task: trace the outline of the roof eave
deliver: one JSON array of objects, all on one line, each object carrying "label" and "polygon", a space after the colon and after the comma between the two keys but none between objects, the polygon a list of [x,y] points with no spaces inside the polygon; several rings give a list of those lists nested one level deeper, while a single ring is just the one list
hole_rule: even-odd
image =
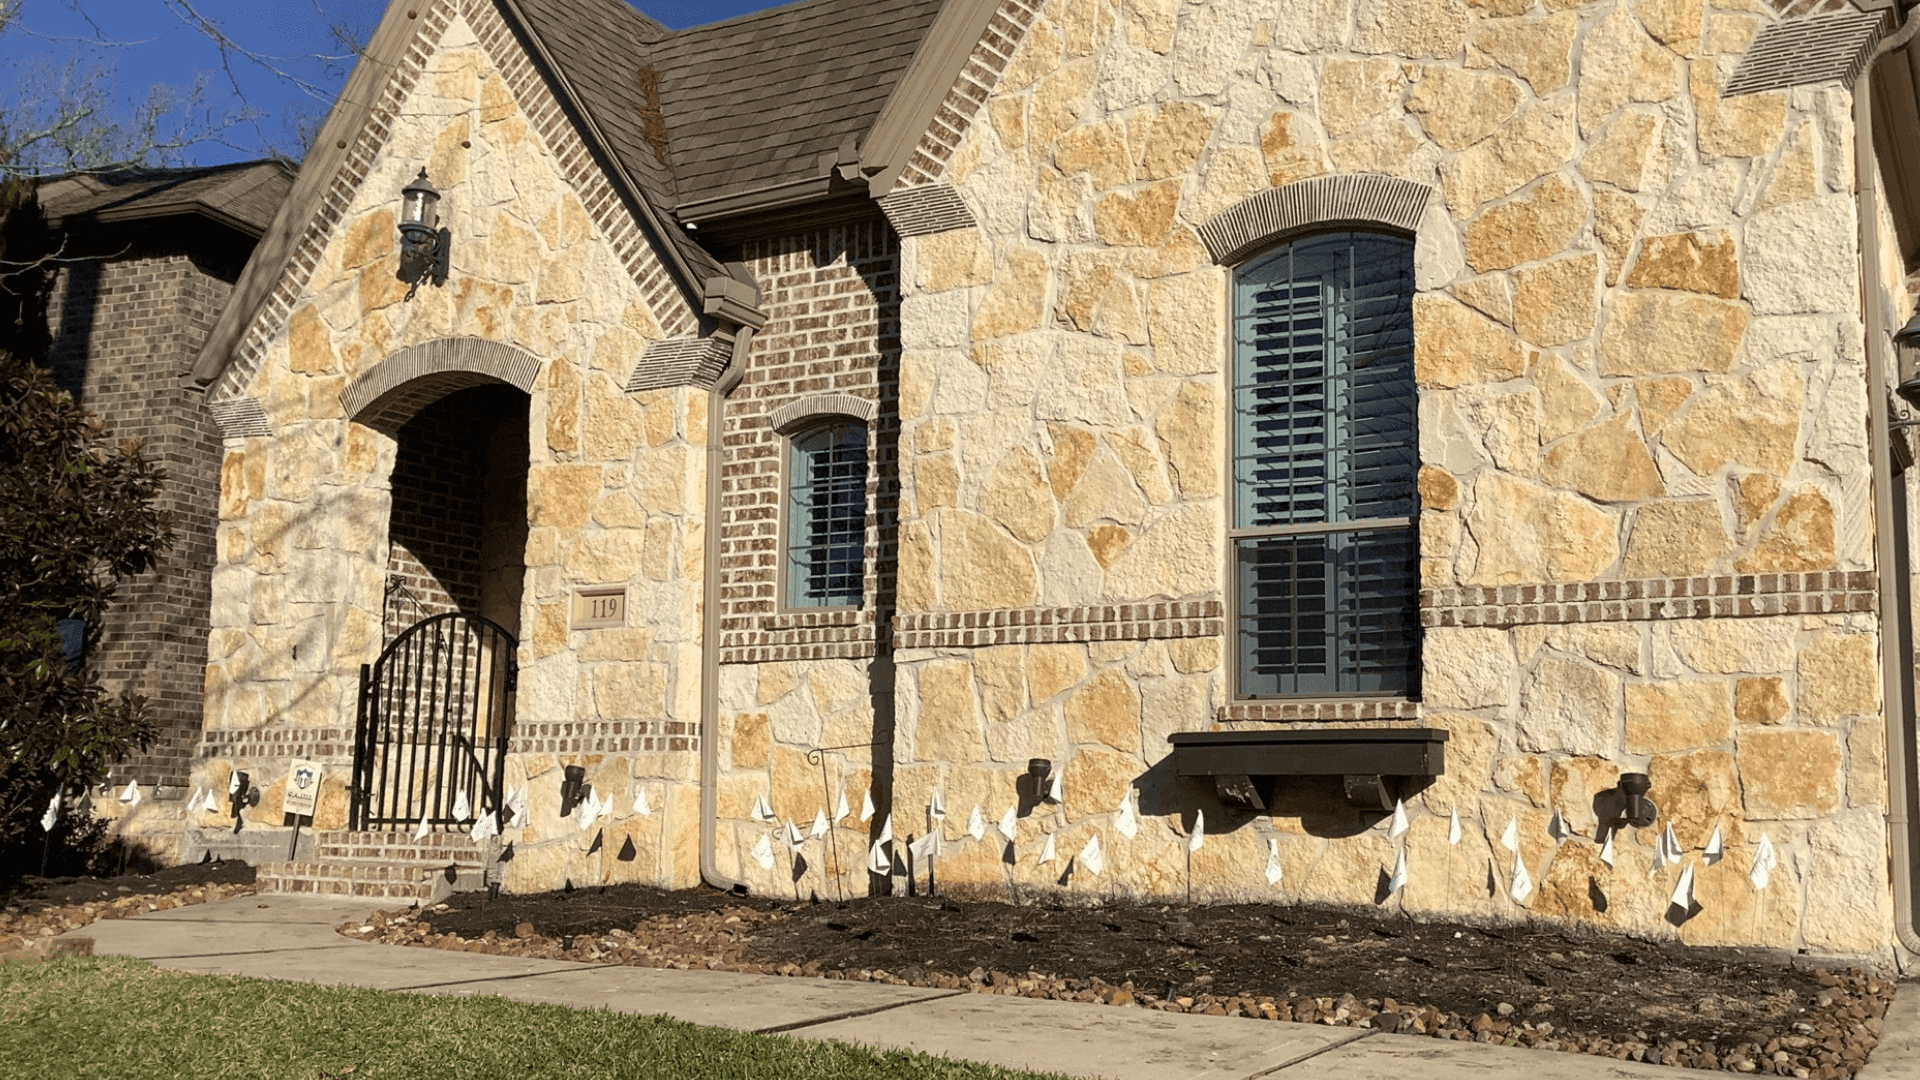
[{"label": "roof eave", "polygon": [[932,123],[942,103],[992,22],[1001,0],[946,0],[908,66],[861,144],[858,156],[875,199],[889,193],[912,157],[913,151]]}]

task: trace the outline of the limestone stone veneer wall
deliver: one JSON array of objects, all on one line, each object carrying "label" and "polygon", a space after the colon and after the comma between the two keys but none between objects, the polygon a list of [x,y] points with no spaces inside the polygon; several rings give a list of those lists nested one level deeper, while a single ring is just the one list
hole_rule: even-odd
[{"label": "limestone stone veneer wall", "polygon": [[[1168,733],[1279,722],[1424,723],[1450,729],[1447,775],[1410,803],[1409,886],[1386,904],[1458,917],[1562,919],[1707,942],[1868,954],[1889,949],[1882,708],[1878,698],[1864,377],[1848,93],[1836,84],[1722,100],[1718,92],[1770,7],[1712,0],[1463,3],[1458,0],[1146,0],[1121,7],[1053,0],[1042,8],[935,181],[954,185],[979,227],[904,240],[896,830],[945,792],[944,884],[1002,896],[1010,889],[1169,894],[1185,890],[1184,834],[1204,807],[1210,836],[1191,864],[1196,897],[1373,902],[1397,855],[1381,820],[1343,809],[1334,784],[1291,784],[1268,814],[1238,816],[1170,773]],[[1223,475],[1230,269],[1216,265],[1196,230],[1247,199],[1306,179],[1391,175],[1432,189],[1415,221],[1424,667],[1419,701],[1235,703],[1225,679],[1221,614],[1200,634],[1186,618],[1127,619],[1125,633],[1044,639],[1001,632],[1116,605],[1226,605]],[[1665,918],[1678,867],[1648,876],[1654,830],[1620,836],[1613,869],[1599,862],[1592,798],[1623,770],[1651,772],[1662,814],[1696,865],[1698,912],[1675,929]],[[1061,769],[1065,799],[1021,819],[1011,868],[999,840],[966,837],[971,806],[997,819],[1030,755]],[[1520,905],[1504,895],[1514,859],[1497,839],[1516,818],[1536,892]],[[1770,890],[1756,893],[1744,876],[1762,833],[1782,852]],[[1100,835],[1108,871],[1061,881],[1065,858]],[[1117,834],[1113,814],[1130,787],[1146,820],[1136,840]],[[1710,866],[1697,853],[1718,826],[1728,855]],[[1546,827],[1556,809],[1578,835],[1557,846]],[[1270,841],[1285,872],[1277,886],[1264,875]],[[1036,864],[1047,833],[1064,861]],[[1455,810],[1466,836],[1445,839]]]},{"label": "limestone stone veneer wall", "polygon": [[[396,423],[385,403],[412,410],[428,403],[405,382],[353,420],[341,401],[379,365],[412,346],[451,374],[433,386],[530,377],[525,577],[520,608],[520,679],[507,782],[529,784],[533,825],[513,832],[515,858],[500,868],[510,889],[634,879],[682,887],[697,880],[699,625],[706,396],[685,386],[629,394],[622,389],[649,341],[690,332],[698,317],[667,279],[570,124],[489,2],[418,4],[418,39],[282,283],[248,335],[241,359],[211,396],[259,402],[272,435],[227,440],[213,593],[204,742],[192,781],[224,791],[230,768],[248,769],[266,789],[246,828],[275,830],[288,759],[316,756],[330,768],[315,829],[343,828],[359,666],[380,654]],[[444,289],[425,285],[410,303],[395,276],[399,190],[424,166],[441,193],[440,218],[453,236],[451,277]],[[591,834],[556,816],[561,764],[579,764],[614,809]],[[583,585],[624,585],[630,618],[624,628],[570,630],[569,592]],[[462,367],[469,339],[500,344],[482,362]],[[653,812],[641,817],[632,806],[644,787]],[[223,818],[202,814],[189,825],[215,827]]]}]

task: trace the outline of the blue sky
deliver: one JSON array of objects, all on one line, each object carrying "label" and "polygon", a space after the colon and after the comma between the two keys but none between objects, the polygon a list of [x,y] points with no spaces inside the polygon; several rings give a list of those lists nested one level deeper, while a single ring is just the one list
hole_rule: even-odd
[{"label": "blue sky", "polygon": [[[217,123],[250,110],[256,116],[226,123],[220,137],[196,143],[185,151],[186,164],[210,164],[256,157],[272,149],[287,151],[296,146],[298,122],[318,124],[350,68],[350,59],[329,28],[338,25],[365,41],[386,7],[381,0],[24,0],[20,19],[0,40],[0,91],[17,101],[67,72],[100,71],[118,115],[127,115],[156,82],[186,89],[202,76],[207,80],[200,117]],[[641,9],[674,29],[718,20],[775,5],[767,0],[642,0]],[[267,60],[274,70],[234,55],[228,65],[210,38],[182,23],[181,12],[197,11],[240,47]]]}]

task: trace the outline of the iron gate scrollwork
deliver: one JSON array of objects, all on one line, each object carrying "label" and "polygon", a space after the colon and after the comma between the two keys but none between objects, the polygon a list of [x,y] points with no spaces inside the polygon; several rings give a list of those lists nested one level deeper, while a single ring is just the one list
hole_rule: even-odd
[{"label": "iron gate scrollwork", "polygon": [[[516,640],[504,628],[484,618],[455,613],[429,617],[393,639],[373,665],[362,665],[356,728],[352,820],[354,830],[416,824],[457,825],[473,822],[482,813],[502,811],[505,758],[517,681]],[[468,814],[454,815],[464,793]]]}]

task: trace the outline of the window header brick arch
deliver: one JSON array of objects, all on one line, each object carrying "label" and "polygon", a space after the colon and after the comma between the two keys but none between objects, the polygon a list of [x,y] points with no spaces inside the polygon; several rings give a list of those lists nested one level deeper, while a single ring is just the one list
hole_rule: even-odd
[{"label": "window header brick arch", "polygon": [[1362,174],[1316,177],[1260,192],[1209,218],[1197,231],[1216,263],[1228,265],[1241,261],[1256,251],[1304,231],[1339,226],[1386,226],[1414,234],[1433,191],[1429,186],[1386,175]]},{"label": "window header brick arch", "polygon": [[789,402],[771,411],[767,417],[769,425],[777,432],[787,434],[815,420],[839,417],[849,417],[864,423],[871,422],[877,413],[877,405],[873,401],[850,394],[837,393],[809,395]]},{"label": "window header brick arch", "polygon": [[526,351],[497,342],[467,337],[448,337],[399,350],[357,378],[340,396],[347,418],[389,433],[395,432],[425,406],[457,390],[487,383],[505,383],[530,394],[539,371],[539,361]]}]

